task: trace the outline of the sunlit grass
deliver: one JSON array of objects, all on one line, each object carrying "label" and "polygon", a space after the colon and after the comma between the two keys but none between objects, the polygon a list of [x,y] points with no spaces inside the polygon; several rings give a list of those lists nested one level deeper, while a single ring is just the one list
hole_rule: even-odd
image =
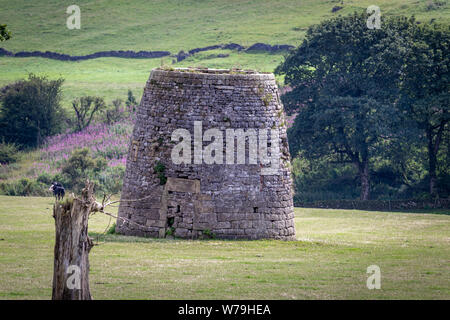
[{"label": "sunlit grass", "polygon": [[[0,76],[0,87],[19,79],[27,78],[28,73],[45,75],[51,79],[61,78],[65,79],[63,86],[63,104],[66,109],[71,109],[72,100],[81,96],[92,95],[104,97],[108,104],[118,98],[126,101],[128,89],[132,90],[137,100],[141,98],[145,84],[150,74],[151,69],[169,64],[175,67],[201,66],[212,68],[241,68],[272,72],[283,59],[282,54],[253,53],[240,53],[228,50],[215,50],[207,52],[201,52],[179,63],[172,64],[172,58],[156,59],[137,59],[105,58],[76,62],[68,62],[58,61],[41,58],[0,58],[0,68],[2,72]],[[225,51],[230,55],[226,58],[218,58],[212,56]]]},{"label": "sunlit grass", "polygon": [[[91,268],[90,275],[91,290],[95,299],[324,299],[450,299],[450,266],[450,212],[439,210],[447,214],[422,213],[397,213],[344,210],[304,209],[297,208],[296,213],[297,241],[286,242],[270,240],[248,241],[230,241],[212,240],[204,241],[149,239],[103,234],[109,223],[109,217],[98,213],[92,216],[89,223],[90,233],[98,245],[93,248],[90,255]],[[51,213],[52,198],[28,198],[0,196],[0,243],[0,297],[6,299],[50,299],[53,265],[54,223]],[[382,290],[368,290],[366,286],[366,268],[373,264],[380,266],[382,275]]]},{"label": "sunlit grass", "polygon": [[[248,45],[258,42],[298,45],[308,26],[331,17],[364,10],[371,5],[379,6],[383,15],[415,15],[420,21],[429,21],[432,17],[448,24],[449,5],[445,5],[432,10],[428,9],[429,0],[379,0],[375,2],[371,0],[346,0],[343,5],[337,0],[220,0],[204,1],[192,0],[178,1],[156,0],[151,1],[139,0],[125,2],[118,0],[80,0],[76,2],[81,11],[81,30],[69,30],[66,26],[66,8],[74,3],[68,0],[43,0],[35,2],[23,0],[8,1],[1,0],[0,21],[8,25],[14,36],[1,46],[12,51],[24,50],[56,51],[71,54],[84,54],[106,50],[167,50],[173,53],[183,50],[187,51],[194,48],[217,44],[234,42],[243,45]],[[344,8],[335,13],[330,12],[337,4]]]}]

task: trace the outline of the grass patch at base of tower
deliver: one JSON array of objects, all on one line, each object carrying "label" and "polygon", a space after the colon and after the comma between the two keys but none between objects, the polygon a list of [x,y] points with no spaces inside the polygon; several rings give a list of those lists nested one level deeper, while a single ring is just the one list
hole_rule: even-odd
[{"label": "grass patch at base of tower", "polygon": [[[91,216],[88,229],[96,244],[90,254],[90,275],[91,293],[95,299],[450,299],[450,264],[450,215],[444,210],[413,212],[386,212],[350,210],[335,210],[295,208],[297,241],[258,240],[250,241],[155,239],[132,237],[114,234],[103,234],[110,217],[97,213]],[[54,223],[52,216],[53,198],[0,196],[0,299],[50,299],[53,269]],[[381,270],[381,290],[367,290],[367,267],[371,265],[378,265]]]}]

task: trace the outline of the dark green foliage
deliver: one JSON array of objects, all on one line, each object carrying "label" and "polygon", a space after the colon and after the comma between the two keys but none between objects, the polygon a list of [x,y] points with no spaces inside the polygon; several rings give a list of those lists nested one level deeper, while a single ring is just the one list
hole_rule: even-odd
[{"label": "dark green foliage", "polygon": [[166,229],[166,234],[165,232],[166,237],[173,237],[175,232],[175,228],[174,227],[170,227]]},{"label": "dark green foliage", "polygon": [[[106,160],[98,158],[91,158],[88,154],[84,154],[84,150],[77,150],[67,162],[64,168],[66,168],[64,173],[59,173],[53,176],[47,173],[42,173],[35,179],[26,178],[13,181],[6,181],[0,182],[0,194],[4,195],[27,196],[51,196],[52,194],[48,190],[52,182],[56,181],[62,184],[66,190],[66,195],[72,192],[78,193],[84,186],[85,178],[95,183],[95,193],[100,196],[104,194],[116,194],[121,191],[125,168],[121,167],[106,167]],[[0,179],[8,179],[8,169],[14,165],[4,166],[0,167]],[[70,170],[69,166],[74,166]]]},{"label": "dark green foliage", "polygon": [[158,162],[155,167],[154,169],[156,174],[160,181],[160,184],[163,185],[167,182],[167,176],[166,178],[164,171],[165,173],[165,167],[163,163],[162,162]]},{"label": "dark green foliage", "polygon": [[4,88],[0,96],[1,109],[0,110],[0,136],[6,142],[15,143],[22,147],[32,147],[39,146],[43,141],[45,137],[59,133],[61,130],[64,122],[65,116],[64,112],[60,104],[62,79],[54,80],[49,80],[45,77],[36,76],[31,73],[27,80],[21,80]]},{"label": "dark green foliage", "polygon": [[51,194],[46,190],[48,190],[48,186],[34,180],[26,178],[21,179],[16,181],[10,181],[0,182],[0,194],[12,196],[48,196]]},{"label": "dark green foliage", "polygon": [[95,192],[98,194],[116,194],[120,192],[122,188],[122,183],[125,171],[125,168],[121,167],[108,167],[106,159],[98,157],[96,158],[91,157],[87,148],[75,150],[62,168],[62,174],[56,175],[53,180],[61,182],[67,189],[78,193],[84,186],[86,178],[95,183]]},{"label": "dark green foliage", "polygon": [[[70,189],[71,191],[72,183],[71,179],[68,175],[60,173],[58,173],[53,176],[52,181],[53,182],[55,181],[60,183],[65,187],[66,191],[66,194]],[[84,188],[84,185],[83,186]]]},{"label": "dark green foliage", "polygon": [[61,179],[66,182],[65,187],[68,188],[77,193],[84,187],[86,179],[94,176],[106,168],[107,164],[106,160],[102,158],[92,158],[89,154],[89,150],[90,149],[86,148],[74,150],[71,156],[63,166],[62,169],[62,175],[66,177],[66,179]]},{"label": "dark green foliage", "polygon": [[50,185],[55,181],[60,181],[56,179],[54,179],[55,177],[49,174],[44,172],[37,177],[36,181],[45,185],[51,186]]},{"label": "dark green foliage", "polygon": [[106,234],[113,235],[111,234],[116,234],[116,223],[112,223],[114,224],[107,230]]},{"label": "dark green foliage", "polygon": [[343,199],[353,199],[359,196],[359,190],[357,186],[357,170],[352,164],[338,164],[330,165],[326,158],[314,161],[310,161],[301,156],[293,160],[293,170],[295,191],[294,202],[297,203],[310,202],[320,200]]},{"label": "dark green foliage", "polygon": [[126,106],[128,107],[133,106],[133,112],[134,110],[134,106],[138,105],[137,104],[137,102],[134,96],[132,91],[130,90],[128,90],[127,98],[126,102]]},{"label": "dark green foliage", "polygon": [[11,38],[11,32],[7,29],[7,25],[3,24],[0,24],[0,42],[8,40]]},{"label": "dark green foliage", "polygon": [[367,201],[355,200],[326,200],[310,202],[296,202],[295,206],[301,207],[316,208],[344,209],[353,210],[362,210],[385,211],[408,211],[413,212],[418,210],[422,213],[425,213],[424,208],[425,210],[436,209],[444,209],[434,212],[436,213],[449,214],[450,203],[450,199],[437,199],[433,200],[428,198],[429,199],[416,199],[394,200],[371,200]]},{"label": "dark green foliage", "polygon": [[200,238],[201,239],[216,239],[216,237],[215,232],[214,234],[211,230],[207,229],[204,229],[206,230],[203,230],[201,235]]},{"label": "dark green foliage", "polygon": [[107,107],[102,97],[98,97],[90,96],[86,96],[73,100],[72,105],[75,112],[76,128],[77,131],[80,131],[89,126],[95,114],[102,111]]},{"label": "dark green foliage", "polygon": [[15,144],[11,143],[0,143],[0,165],[3,164],[8,164],[13,163],[17,161],[19,157],[19,152],[18,148]]},{"label": "dark green foliage", "polygon": [[295,122],[289,133],[290,148],[294,155],[301,149],[308,159],[316,159],[329,154],[331,161],[338,163],[352,163],[358,169],[361,185],[360,198],[366,201],[369,197],[370,179],[369,170],[370,159],[374,156],[378,144],[382,143],[385,137],[392,137],[398,133],[397,127],[401,120],[393,105],[398,93],[398,72],[402,65],[398,62],[402,54],[402,46],[401,35],[398,30],[407,22],[399,20],[391,21],[383,21],[383,28],[378,30],[368,29],[366,24],[367,14],[355,14],[326,21],[309,29],[305,40],[299,48],[286,58],[285,62],[276,69],[277,73],[285,75],[285,82],[295,89],[282,97],[287,110],[300,110]]},{"label": "dark green foliage", "polygon": [[409,40],[409,50],[404,54],[405,68],[402,75],[401,98],[398,106],[416,123],[420,132],[417,138],[423,140],[421,145],[426,146],[428,159],[429,185],[429,191],[432,196],[436,196],[438,191],[437,186],[437,177],[443,170],[448,176],[450,172],[444,168],[439,168],[439,157],[445,157],[447,161],[443,166],[448,167],[448,156],[440,155],[440,151],[444,146],[447,150],[448,155],[448,142],[450,114],[449,108],[450,104],[450,27],[434,24],[428,24],[420,25],[412,24],[405,33],[405,37]]},{"label": "dark green foliage", "polygon": [[[383,19],[381,29],[368,29],[366,25],[367,14],[355,14],[330,20],[309,28],[305,40],[299,48],[291,53],[277,69],[276,73],[285,75],[285,83],[294,89],[281,97],[288,112],[299,112],[294,124],[288,132],[291,153],[294,157],[298,153],[312,163],[326,163],[326,169],[301,173],[295,177],[297,187],[306,189],[297,192],[297,197],[312,200],[311,194],[327,193],[324,198],[349,198],[354,197],[346,188],[358,185],[361,199],[368,200],[371,186],[373,196],[380,198],[405,197],[409,195],[419,195],[423,192],[424,166],[426,144],[421,143],[426,136],[437,159],[433,163],[433,153],[428,151],[430,174],[433,181],[433,164],[443,160],[440,172],[448,169],[448,156],[439,150],[439,145],[444,145],[448,151],[448,128],[449,112],[448,68],[449,36],[448,27],[440,27],[433,25],[418,25],[414,19],[401,18]],[[359,178],[338,181],[352,172]],[[333,177],[332,173],[347,168],[341,175]],[[439,181],[448,176],[448,170]],[[354,169],[349,168],[346,163],[353,165]]]},{"label": "dark green foliage", "polygon": [[123,119],[125,115],[123,111],[124,110],[121,110],[122,101],[121,99],[117,99],[113,101],[112,100],[113,107],[110,109],[105,111],[105,122],[109,125],[110,125]]}]

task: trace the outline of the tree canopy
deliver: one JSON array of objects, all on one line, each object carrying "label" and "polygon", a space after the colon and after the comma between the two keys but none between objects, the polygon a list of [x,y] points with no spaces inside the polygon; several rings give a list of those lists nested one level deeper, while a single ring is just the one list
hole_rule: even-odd
[{"label": "tree canopy", "polygon": [[405,63],[405,68],[402,74],[400,107],[416,124],[426,142],[428,159],[429,181],[429,191],[432,196],[437,196],[436,180],[437,178],[438,154],[442,146],[442,140],[449,131],[450,114],[449,110],[450,102],[450,27],[436,24],[427,24],[423,25],[411,25],[406,36],[410,42],[408,50],[403,59]]},{"label": "tree canopy", "polygon": [[60,104],[62,79],[54,80],[49,80],[46,78],[30,74],[28,79],[19,81],[4,88],[0,96],[0,137],[6,142],[15,143],[23,147],[32,147],[40,145],[45,137],[59,133],[62,127],[64,116],[64,112]]},{"label": "tree canopy", "polygon": [[[281,97],[288,112],[298,112],[293,126],[288,132],[291,152],[294,156],[299,152],[308,159],[318,159],[326,156],[332,162],[354,164],[358,170],[361,187],[360,199],[369,199],[370,191],[370,165],[374,158],[391,145],[413,138],[415,130],[408,106],[416,100],[413,87],[421,81],[412,76],[415,56],[420,55],[419,38],[426,42],[429,36],[424,32],[425,28],[418,28],[414,18],[397,18],[383,19],[381,29],[368,29],[366,23],[368,17],[367,13],[354,13],[353,15],[331,19],[309,29],[303,43],[287,57],[283,63],[276,69],[277,73],[285,76],[285,83],[293,89]],[[445,61],[436,54],[429,52],[421,73],[427,73],[431,62],[441,65],[435,67],[443,72]],[[439,91],[444,93],[445,81],[448,87],[448,78],[442,78]],[[445,93],[443,97],[433,95],[433,99],[445,100]],[[430,80],[438,75],[427,74]],[[400,109],[400,100],[404,108]],[[440,114],[449,114],[441,110]]]}]

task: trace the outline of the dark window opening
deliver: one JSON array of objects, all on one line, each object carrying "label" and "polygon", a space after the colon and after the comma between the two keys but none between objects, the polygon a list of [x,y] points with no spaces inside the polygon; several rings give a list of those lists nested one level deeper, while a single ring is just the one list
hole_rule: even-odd
[{"label": "dark window opening", "polygon": [[167,223],[169,228],[173,226],[174,222],[174,217],[169,217],[171,218],[167,218]]},{"label": "dark window opening", "polygon": [[180,205],[177,205],[176,213],[180,213],[181,211]]},{"label": "dark window opening", "polygon": [[253,207],[253,211],[254,213],[258,213],[258,207]]}]

